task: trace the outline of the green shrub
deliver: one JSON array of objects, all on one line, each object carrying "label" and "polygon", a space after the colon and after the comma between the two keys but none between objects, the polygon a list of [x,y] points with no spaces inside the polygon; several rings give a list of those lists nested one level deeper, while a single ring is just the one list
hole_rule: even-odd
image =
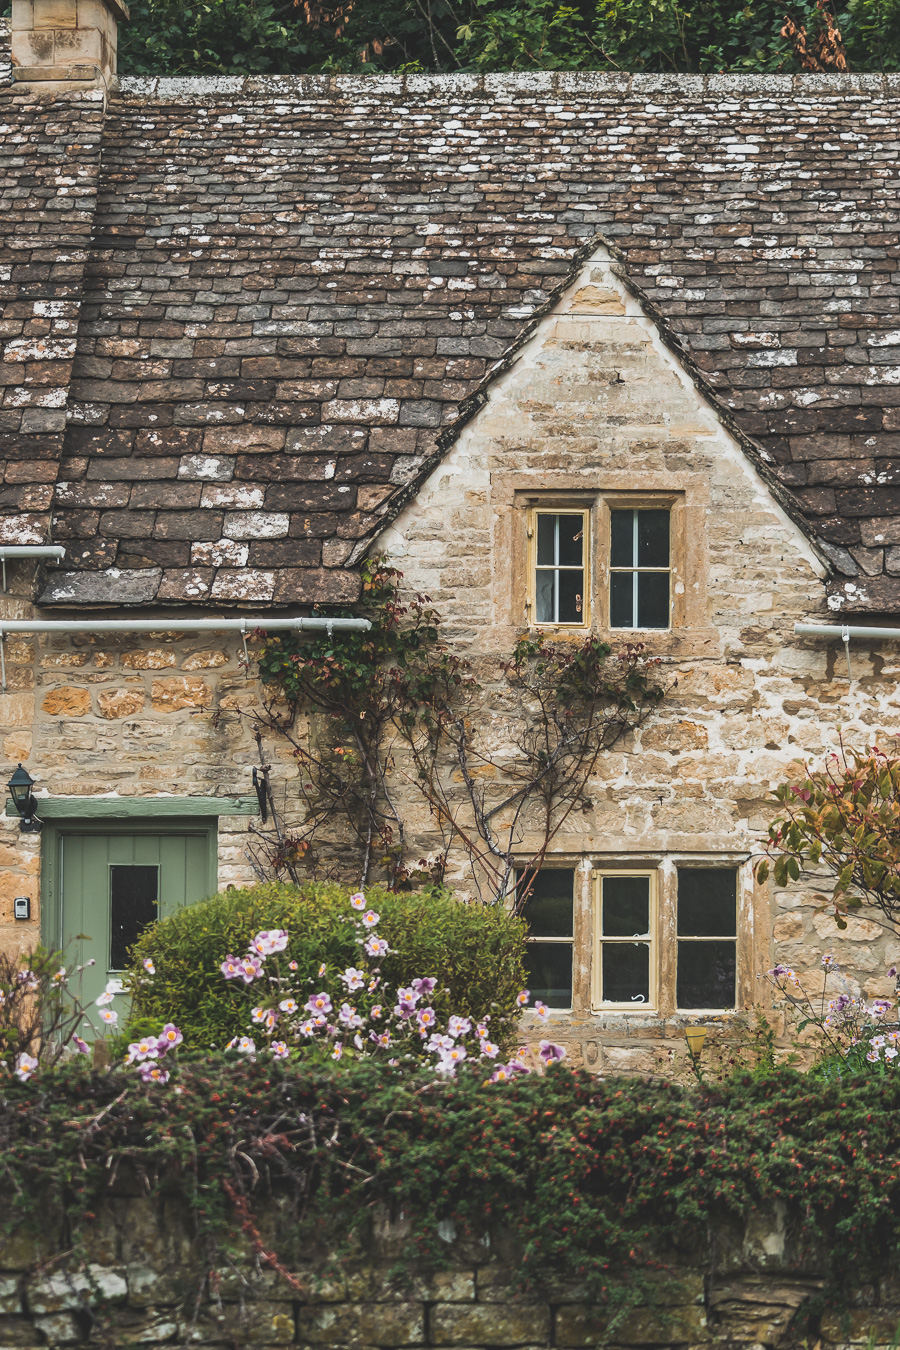
[{"label": "green shrub", "polygon": [[[336,884],[312,883],[301,886],[268,883],[241,890],[230,890],[185,908],[149,927],[134,946],[131,982],[134,991],[132,1018],[175,1022],[184,1034],[187,1049],[223,1048],[232,1037],[248,1033],[250,1007],[262,1000],[259,985],[224,979],[219,967],[227,955],[242,956],[257,931],[283,928],[290,936],[284,959],[298,962],[295,983],[301,989],[317,981],[323,962],[332,973],[361,963],[346,889]],[[491,1037],[506,1049],[514,1038],[516,995],[524,983],[524,921],[497,908],[460,902],[443,889],[398,894],[373,886],[366,893],[368,903],[382,916],[377,930],[393,949],[380,968],[391,991],[419,976],[436,978],[437,986],[429,1000],[441,1020],[453,1013],[478,1019],[491,1015]],[[143,979],[142,961],[151,958],[156,974]]]}]

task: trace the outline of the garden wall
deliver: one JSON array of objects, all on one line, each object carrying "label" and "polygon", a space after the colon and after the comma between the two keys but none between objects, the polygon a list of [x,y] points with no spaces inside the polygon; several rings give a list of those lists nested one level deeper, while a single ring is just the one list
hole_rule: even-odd
[{"label": "garden wall", "polygon": [[[19,1229],[0,1246],[0,1347],[67,1346],[117,1347],[178,1345],[239,1347],[296,1346],[362,1350],[433,1347],[585,1350],[593,1346],[670,1348],[729,1347],[836,1350],[887,1345],[900,1321],[900,1280],[857,1289],[856,1306],[845,1312],[822,1310],[827,1281],[814,1262],[798,1263],[781,1215],[752,1215],[744,1232],[712,1227],[703,1248],[665,1253],[668,1271],[647,1269],[647,1289],[604,1340],[607,1317],[576,1282],[558,1279],[538,1292],[520,1291],[515,1237],[508,1230],[474,1245],[458,1241],[451,1225],[446,1225],[447,1266],[430,1274],[400,1257],[409,1235],[404,1222],[375,1221],[365,1242],[342,1243],[341,1234],[300,1250],[296,1226],[273,1200],[256,1218],[262,1247],[276,1247],[293,1273],[284,1277],[253,1255],[253,1240],[235,1233],[231,1264],[207,1253],[178,1197],[149,1198],[121,1193],[106,1203],[79,1237],[77,1258],[70,1237],[45,1222],[39,1238]],[[328,1269],[328,1255],[344,1247],[344,1260]]]}]

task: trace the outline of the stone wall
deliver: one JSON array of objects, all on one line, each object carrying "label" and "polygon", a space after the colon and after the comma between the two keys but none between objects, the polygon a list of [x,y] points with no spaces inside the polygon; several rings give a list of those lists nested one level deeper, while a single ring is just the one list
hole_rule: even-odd
[{"label": "stone wall", "polygon": [[[898,942],[864,914],[841,933],[816,897],[816,877],[785,891],[754,887],[750,862],[771,819],[765,795],[805,759],[818,764],[838,743],[839,727],[850,746],[889,742],[897,732],[897,644],[852,644],[852,682],[838,645],[794,636],[795,621],[828,621],[819,560],[761,475],[701,393],[601,247],[490,392],[487,402],[383,539],[389,556],[448,619],[446,636],[465,649],[484,685],[527,621],[527,509],[534,502],[598,500],[617,494],[675,494],[683,511],[681,543],[673,543],[676,618],[670,631],[643,635],[650,653],[661,656],[668,694],[658,714],[603,757],[587,792],[591,808],[574,813],[552,842],[548,863],[579,868],[585,882],[575,896],[576,976],[572,1015],[553,1015],[553,1033],[576,1060],[601,1071],[657,1070],[682,1039],[686,1018],[675,1013],[671,984],[657,1014],[601,1012],[592,1006],[590,872],[601,867],[658,867],[661,888],[672,887],[676,864],[719,861],[740,867],[739,1003],[773,1007],[765,972],[776,960],[799,969],[812,993],[822,990],[821,954],[837,955],[852,992],[888,996],[894,991],[885,971],[900,953]],[[629,635],[604,628],[605,550],[594,544],[594,628],[617,646]],[[509,719],[501,700],[484,712],[487,737],[502,745]],[[457,853],[455,880],[462,892],[472,883],[465,857]],[[524,859],[540,840],[527,834],[519,841]],[[505,785],[486,782],[489,803]],[[595,506],[595,529],[602,529],[602,512]],[[659,940],[674,945],[671,926]]]},{"label": "stone wall", "polygon": [[786,1237],[784,1217],[751,1216],[743,1232],[713,1231],[703,1249],[666,1254],[674,1284],[658,1269],[648,1278],[656,1293],[639,1302],[604,1339],[605,1319],[576,1280],[552,1280],[538,1291],[521,1292],[515,1229],[475,1244],[457,1242],[448,1223],[446,1265],[433,1273],[400,1260],[405,1226],[375,1219],[368,1246],[356,1243],[353,1258],[328,1269],[328,1245],[320,1239],[306,1248],[297,1240],[295,1224],[270,1204],[259,1218],[264,1241],[285,1257],[292,1282],[259,1263],[237,1238],[230,1262],[207,1255],[185,1211],[175,1202],[122,1196],[106,1204],[87,1233],[79,1260],[71,1254],[71,1237],[55,1237],[49,1224],[38,1241],[22,1231],[0,1245],[0,1343],[5,1347],[85,1347],[192,1346],[267,1347],[292,1345],[333,1350],[422,1350],[426,1347],[473,1350],[585,1350],[597,1346],[674,1350],[751,1347],[755,1350],[845,1350],[886,1346],[900,1323],[900,1287],[894,1279],[858,1288],[849,1311],[816,1311],[826,1280],[816,1262],[798,1262]]},{"label": "stone wall", "polygon": [[[12,635],[5,638],[6,689],[0,690],[0,732],[4,763],[11,769],[23,761],[35,780],[37,800],[86,797],[143,798],[164,794],[227,799],[252,793],[250,770],[259,761],[252,736],[239,711],[257,702],[259,686],[243,664],[243,644],[238,633],[176,634],[166,630],[163,618],[157,634]],[[20,834],[18,819],[0,816],[0,947],[25,946],[40,939],[41,834]],[[247,852],[248,817],[224,814],[219,817],[218,886],[250,884],[255,878]],[[24,593],[30,587],[31,564],[7,563],[10,591],[0,597],[0,618],[31,618],[35,611]],[[297,773],[289,757],[272,744],[276,782],[280,788]],[[24,895],[31,899],[31,923],[13,921],[13,898]]]}]

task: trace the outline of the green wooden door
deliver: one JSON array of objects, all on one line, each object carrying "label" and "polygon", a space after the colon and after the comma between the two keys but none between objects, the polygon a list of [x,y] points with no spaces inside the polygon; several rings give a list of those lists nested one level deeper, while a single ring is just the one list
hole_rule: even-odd
[{"label": "green wooden door", "polygon": [[[203,898],[214,888],[210,878],[211,844],[215,836],[207,829],[162,832],[156,831],[58,830],[59,936],[67,960],[81,964],[93,958],[95,965],[83,972],[81,991],[83,1001],[90,1004],[127,965],[129,948],[146,924],[172,913],[175,909]],[[116,998],[114,1005],[121,1017],[125,1010],[125,999]]]}]

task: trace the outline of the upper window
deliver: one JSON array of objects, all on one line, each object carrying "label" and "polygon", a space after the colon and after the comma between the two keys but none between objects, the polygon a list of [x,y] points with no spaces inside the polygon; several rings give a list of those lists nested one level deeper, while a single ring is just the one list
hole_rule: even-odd
[{"label": "upper window", "polygon": [[532,621],[536,624],[585,626],[589,621],[587,587],[590,529],[590,514],[586,511],[554,512],[539,510],[533,513],[531,524],[532,555],[533,559],[530,602],[532,607]]},{"label": "upper window", "polygon": [[542,1000],[549,1008],[568,1009],[572,1006],[574,922],[574,869],[547,869],[534,874],[519,873],[519,890],[530,881],[530,886],[522,904],[522,912],[528,926],[525,960],[528,984],[533,1000]]},{"label": "upper window", "polygon": [[670,513],[668,509],[611,509],[610,516],[610,627],[621,629],[667,629],[670,625]]}]

